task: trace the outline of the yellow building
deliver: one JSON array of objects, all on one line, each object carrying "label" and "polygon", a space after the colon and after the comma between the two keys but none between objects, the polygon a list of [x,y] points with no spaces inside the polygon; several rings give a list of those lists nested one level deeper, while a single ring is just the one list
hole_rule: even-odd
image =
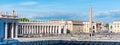
[{"label": "yellow building", "polygon": [[90,33],[89,29],[90,27],[89,26],[89,22],[83,22],[83,26],[84,24],[83,28],[83,32],[86,33]]},{"label": "yellow building", "polygon": [[112,24],[109,24],[109,30],[115,33],[119,33],[120,31],[120,20],[115,20],[115,22],[114,20]]},{"label": "yellow building", "polygon": [[[80,33],[91,33],[90,28],[90,26],[88,25],[90,25],[88,21],[84,21],[74,20],[50,20],[49,22],[61,23],[61,22],[66,24],[67,27],[66,27],[69,32],[73,34]],[[95,22],[93,23],[92,24],[92,30],[95,32],[100,32],[101,28],[102,30],[103,24],[102,22]]]},{"label": "yellow building", "polygon": [[74,34],[78,33],[83,32],[83,26],[82,21],[74,20],[50,20],[49,22],[61,23],[61,22],[66,24],[66,27],[68,31],[69,32],[73,34]]},{"label": "yellow building", "polygon": [[[100,31],[104,25],[103,24],[102,22],[93,22],[92,24],[92,28],[93,32],[100,32]],[[91,33],[90,29],[89,22],[85,21],[83,23],[83,32],[86,33]]]}]

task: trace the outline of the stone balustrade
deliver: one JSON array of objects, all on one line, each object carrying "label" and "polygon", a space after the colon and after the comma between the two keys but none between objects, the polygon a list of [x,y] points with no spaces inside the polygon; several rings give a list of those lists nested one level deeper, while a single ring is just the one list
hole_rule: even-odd
[{"label": "stone balustrade", "polygon": [[0,18],[12,19],[17,19],[18,17],[18,16],[6,15],[0,15]]}]

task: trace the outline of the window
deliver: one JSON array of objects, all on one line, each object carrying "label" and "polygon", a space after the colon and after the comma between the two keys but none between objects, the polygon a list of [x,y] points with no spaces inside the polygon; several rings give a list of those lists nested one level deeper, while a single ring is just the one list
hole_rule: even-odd
[{"label": "window", "polygon": [[95,26],[93,26],[93,29],[95,29]]},{"label": "window", "polygon": [[112,26],[109,27],[112,29]]}]

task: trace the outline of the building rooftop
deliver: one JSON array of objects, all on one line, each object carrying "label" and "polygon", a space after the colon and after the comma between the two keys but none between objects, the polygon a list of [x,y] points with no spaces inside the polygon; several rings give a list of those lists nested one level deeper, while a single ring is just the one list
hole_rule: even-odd
[{"label": "building rooftop", "polygon": [[5,18],[10,19],[17,19],[18,17],[18,16],[6,15],[0,15],[0,19],[1,18],[7,19]]},{"label": "building rooftop", "polygon": [[2,18],[7,19],[18,19],[18,17],[15,13],[15,10],[12,10],[12,14],[8,14],[6,11],[6,14],[2,14],[2,12],[0,12],[0,19],[4,19]]},{"label": "building rooftop", "polygon": [[72,22],[74,24],[82,24],[83,21],[75,20],[51,20],[49,21],[56,22],[62,22],[60,21]]}]

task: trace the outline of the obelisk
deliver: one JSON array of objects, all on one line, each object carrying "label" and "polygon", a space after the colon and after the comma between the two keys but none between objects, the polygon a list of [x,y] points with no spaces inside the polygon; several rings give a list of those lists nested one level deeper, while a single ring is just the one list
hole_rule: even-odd
[{"label": "obelisk", "polygon": [[90,30],[89,31],[91,34],[92,37],[92,6],[90,6],[90,10],[89,14],[90,12],[89,17],[89,23],[90,25],[89,24]]}]

